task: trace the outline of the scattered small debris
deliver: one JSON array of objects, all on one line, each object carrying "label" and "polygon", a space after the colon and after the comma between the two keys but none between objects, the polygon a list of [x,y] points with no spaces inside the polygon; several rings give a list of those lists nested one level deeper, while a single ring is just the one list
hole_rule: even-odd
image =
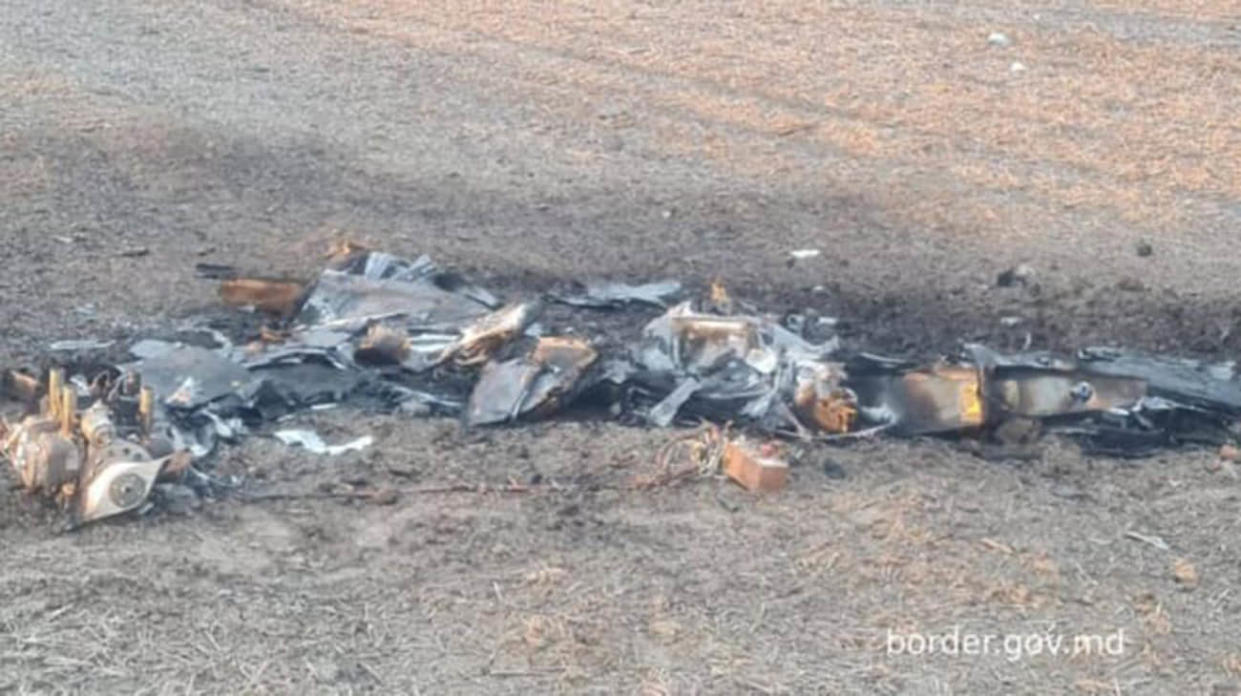
[{"label": "scattered small debris", "polygon": [[282,442],[288,445],[299,446],[312,453],[332,456],[336,456],[348,452],[364,450],[374,443],[374,438],[368,435],[340,445],[328,446],[316,432],[308,430],[295,430],[291,429],[276,431],[273,435]]},{"label": "scattered small debris", "polygon": [[1027,71],[1028,67],[1019,61],[1015,61],[1010,64],[1010,72],[1014,74],[1019,74],[1023,73]]},{"label": "scattered small debris", "polygon": [[[1045,431],[1076,437],[1086,452],[1139,457],[1186,442],[1218,445],[1222,462],[1237,458],[1235,425],[1241,414],[1241,381],[1234,366],[1090,347],[1071,355],[1025,351],[1002,355],[976,343],[927,364],[842,349],[836,322],[810,311],[770,315],[742,306],[717,279],[701,301],[683,300],[649,321],[631,342],[579,335],[577,326],[541,326],[542,300],[520,298],[507,302],[423,257],[411,260],[343,243],[314,282],[238,278],[230,266],[199,266],[200,274],[224,277],[219,291],[229,305],[256,307],[274,317],[238,346],[218,332],[200,331],[181,340],[141,339],[129,347],[133,362],[92,367],[83,375],[51,371],[46,383],[29,369],[4,372],[4,393],[26,406],[31,418],[4,429],[2,450],[27,488],[63,502],[80,500],[104,475],[136,475],[117,503],[76,516],[80,521],[141,507],[161,475],[192,487],[212,481],[201,467],[220,442],[231,442],[295,412],[350,403],[409,416],[459,416],[469,426],[518,423],[583,406],[592,412],[668,426],[678,423],[735,423],[760,445],[710,425],[678,445],[692,448],[694,469],[665,469],[652,485],[723,468],[745,486],[769,491],[785,484],[785,455],[768,438],[839,442],[888,432],[898,435],[945,434],[998,440],[1009,458],[1015,446],[1038,453],[1033,444]],[[680,291],[680,283],[668,281],[643,285],[595,284],[553,300],[619,311],[635,304],[660,306]],[[129,454],[102,468],[92,462],[99,445],[80,429],[88,414],[108,413]],[[328,455],[366,448],[374,442],[369,436],[331,447],[313,430],[277,430],[280,440]],[[1034,269],[1021,263],[996,277],[1001,287],[1033,283]],[[107,348],[104,342],[76,341],[52,344],[53,353]],[[1125,536],[1167,549],[1163,540],[1131,532]],[[790,254],[813,259],[820,251],[806,248]],[[70,393],[87,407],[61,405]],[[1019,325],[1021,317],[1003,317],[1005,326]]]},{"label": "scattered small debris", "polygon": [[1134,540],[1142,542],[1164,551],[1169,551],[1170,547],[1161,537],[1144,534],[1131,530],[1125,532],[1125,537]]},{"label": "scattered small debris", "polygon": [[1023,318],[1019,316],[1006,316],[1000,318],[1000,324],[1006,328],[1012,328],[1018,326],[1024,322]]},{"label": "scattered small debris", "polygon": [[1175,581],[1185,589],[1190,590],[1195,589],[1199,583],[1199,575],[1197,569],[1191,562],[1181,557],[1174,562],[1172,570]]},{"label": "scattered small debris", "polygon": [[997,277],[996,284],[1001,287],[1012,287],[1018,284],[1028,285],[1033,281],[1035,274],[1033,267],[1027,264],[1019,264],[1019,265],[1000,273]]},{"label": "scattered small debris", "polygon": [[150,254],[149,248],[145,247],[137,247],[120,251],[117,255],[124,258],[135,258],[144,257]]},{"label": "scattered small debris", "polygon": [[1154,251],[1152,244],[1147,241],[1143,240],[1136,245],[1136,252],[1137,256],[1145,258],[1153,255]]},{"label": "scattered small debris", "polygon": [[993,32],[987,37],[987,42],[989,46],[1004,48],[1012,46],[1012,40],[1007,34],[1000,32]]},{"label": "scattered small debris", "polygon": [[800,249],[791,251],[790,256],[795,260],[801,261],[821,256],[822,252],[820,249],[814,248],[810,248],[806,249]]},{"label": "scattered small debris", "polygon": [[1146,288],[1145,284],[1138,278],[1130,276],[1121,279],[1117,284],[1117,289],[1128,292],[1143,292]]},{"label": "scattered small debris", "polygon": [[[699,428],[689,435],[675,437],[662,447],[656,458],[659,473],[651,477],[640,477],[634,483],[634,488],[647,489],[664,485],[696,476],[709,476],[719,472],[722,464],[725,449],[730,439],[730,425],[720,426],[704,422]],[[681,449],[687,449],[689,462],[686,466],[674,468],[673,461],[679,459],[677,455]]]},{"label": "scattered small debris", "polygon": [[985,538],[980,539],[980,544],[989,549],[1008,555],[1014,555],[1016,552],[1014,548],[1009,545],[991,538],[983,537]]}]

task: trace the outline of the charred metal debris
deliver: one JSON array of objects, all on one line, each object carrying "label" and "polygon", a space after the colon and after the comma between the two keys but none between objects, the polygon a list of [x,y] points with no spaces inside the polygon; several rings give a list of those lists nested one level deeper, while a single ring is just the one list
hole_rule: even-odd
[{"label": "charred metal debris", "polygon": [[[232,442],[294,412],[345,403],[417,416],[455,416],[471,427],[518,423],[572,410],[663,427],[679,424],[730,423],[757,436],[836,442],[884,432],[902,436],[1059,432],[1078,438],[1086,451],[1134,457],[1186,443],[1218,445],[1234,439],[1241,410],[1241,384],[1233,364],[1212,364],[1094,347],[1069,356],[1038,352],[1001,355],[977,344],[929,365],[842,349],[830,321],[794,315],[778,318],[742,311],[718,282],[701,302],[685,301],[680,283],[592,283],[536,299],[507,302],[423,257],[411,260],[346,244],[332,252],[327,268],[312,283],[243,278],[225,266],[200,266],[199,275],[220,280],[220,297],[230,306],[251,308],[269,318],[256,340],[237,345],[216,330],[199,331],[196,340],[141,340],[128,346],[128,359],[75,372],[10,370],[3,376],[6,393],[26,406],[23,416],[0,426],[0,453],[11,463],[21,487],[63,504],[74,525],[148,507],[153,493],[215,495],[239,482],[213,477],[207,463],[220,442]],[[571,312],[661,310],[632,341],[619,343],[540,323],[550,302]],[[777,449],[740,438],[706,448],[732,477],[757,490],[784,485]],[[311,431],[281,430],[273,436],[327,456],[368,446],[369,438],[330,447]],[[53,345],[54,361],[74,351],[107,348],[107,343],[74,341]]]}]

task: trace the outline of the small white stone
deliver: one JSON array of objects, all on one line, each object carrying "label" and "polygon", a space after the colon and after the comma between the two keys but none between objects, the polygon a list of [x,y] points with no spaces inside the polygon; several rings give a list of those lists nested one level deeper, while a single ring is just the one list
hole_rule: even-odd
[{"label": "small white stone", "polygon": [[1013,61],[1010,66],[1010,73],[1017,74],[1024,73],[1028,68],[1022,63],[1018,61]]},{"label": "small white stone", "polygon": [[988,37],[987,41],[989,45],[999,47],[1008,47],[1012,45],[1012,41],[1009,36],[1001,32],[993,32]]}]

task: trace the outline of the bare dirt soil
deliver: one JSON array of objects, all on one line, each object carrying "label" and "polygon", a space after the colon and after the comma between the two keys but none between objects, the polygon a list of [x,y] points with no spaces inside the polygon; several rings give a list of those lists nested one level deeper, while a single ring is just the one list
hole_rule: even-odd
[{"label": "bare dirt soil", "polygon": [[[725,279],[738,295],[773,310],[812,308],[841,319],[849,345],[927,356],[965,339],[1060,348],[1102,342],[1231,359],[1240,345],[1236,280],[1241,269],[1241,18],[1228,0],[751,2],[560,2],[251,0],[149,1],[9,0],[0,17],[0,364],[33,364],[51,339],[120,338],[169,326],[215,305],[212,286],[193,277],[195,262],[235,263],[259,273],[309,277],[329,240],[344,235],[402,254],[426,253],[514,296],[583,277]],[[220,456],[222,470],[247,473],[261,489],[302,494],[378,485],[399,490],[393,506],[323,498],[210,502],[186,516],[164,514],[56,535],[54,514],[14,491],[0,494],[0,692],[243,693],[922,693],[1236,694],[1241,688],[1241,481],[1212,451],[1186,450],[1135,462],[1083,457],[1071,443],[1049,439],[1032,461],[987,461],[944,441],[878,441],[802,453],[784,494],[759,499],[714,478],[635,492],[670,432],[577,421],[467,434],[454,423],[340,412],[302,418],[333,439],[375,433],[378,444],[362,453],[318,459],[260,438]],[[1125,637],[1118,654],[1022,654],[893,656],[888,637],[954,630],[968,634]],[[1030,284],[998,288],[996,275],[1023,262],[1036,272]],[[477,492],[418,492],[457,483],[491,487]],[[796,248],[822,248],[820,258],[789,264]],[[540,484],[529,493],[496,492],[511,482]]]}]

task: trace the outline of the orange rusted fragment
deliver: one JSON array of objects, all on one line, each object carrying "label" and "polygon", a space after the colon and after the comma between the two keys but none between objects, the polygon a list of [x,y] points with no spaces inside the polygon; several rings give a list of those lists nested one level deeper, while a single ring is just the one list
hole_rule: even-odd
[{"label": "orange rusted fragment", "polygon": [[251,306],[266,314],[287,318],[292,316],[297,311],[305,289],[303,284],[293,281],[246,278],[225,281],[220,285],[219,294],[225,304],[236,307]]},{"label": "orange rusted fragment", "polygon": [[848,432],[852,429],[858,414],[856,393],[839,386],[844,374],[841,368],[833,364],[825,363],[799,376],[793,402],[799,417],[808,424],[813,424],[823,431],[836,434]]},{"label": "orange rusted fragment", "polygon": [[738,438],[727,443],[724,450],[722,465],[725,474],[748,490],[762,492],[773,492],[783,489],[787,483],[788,465],[779,453],[779,448],[773,445],[755,446],[744,439]]},{"label": "orange rusted fragment", "polygon": [[6,397],[28,405],[37,403],[42,394],[42,387],[38,379],[34,376],[18,370],[7,370],[3,376],[3,392]]},{"label": "orange rusted fragment", "polygon": [[335,239],[331,244],[325,256],[328,260],[328,268],[336,270],[346,267],[359,257],[370,252],[369,248],[361,244],[348,239]]},{"label": "orange rusted fragment", "polygon": [[730,314],[733,312],[734,304],[733,300],[721,279],[718,277],[712,280],[709,291],[708,300],[709,307],[715,311],[724,314]]},{"label": "orange rusted fragment", "polygon": [[824,390],[818,381],[800,381],[793,396],[793,402],[799,416],[808,424],[813,424],[826,433],[847,433],[853,429],[854,423],[858,417],[858,398],[853,392],[837,387]]},{"label": "orange rusted fragment", "polygon": [[837,434],[848,432],[852,429],[858,414],[855,397],[845,390],[836,390],[824,397],[814,399],[810,404],[806,412],[814,423],[825,432]]},{"label": "orange rusted fragment", "polygon": [[981,426],[986,419],[977,369],[964,366],[936,365],[928,371],[910,372],[902,377],[907,413],[912,415],[922,431],[951,430]]}]

